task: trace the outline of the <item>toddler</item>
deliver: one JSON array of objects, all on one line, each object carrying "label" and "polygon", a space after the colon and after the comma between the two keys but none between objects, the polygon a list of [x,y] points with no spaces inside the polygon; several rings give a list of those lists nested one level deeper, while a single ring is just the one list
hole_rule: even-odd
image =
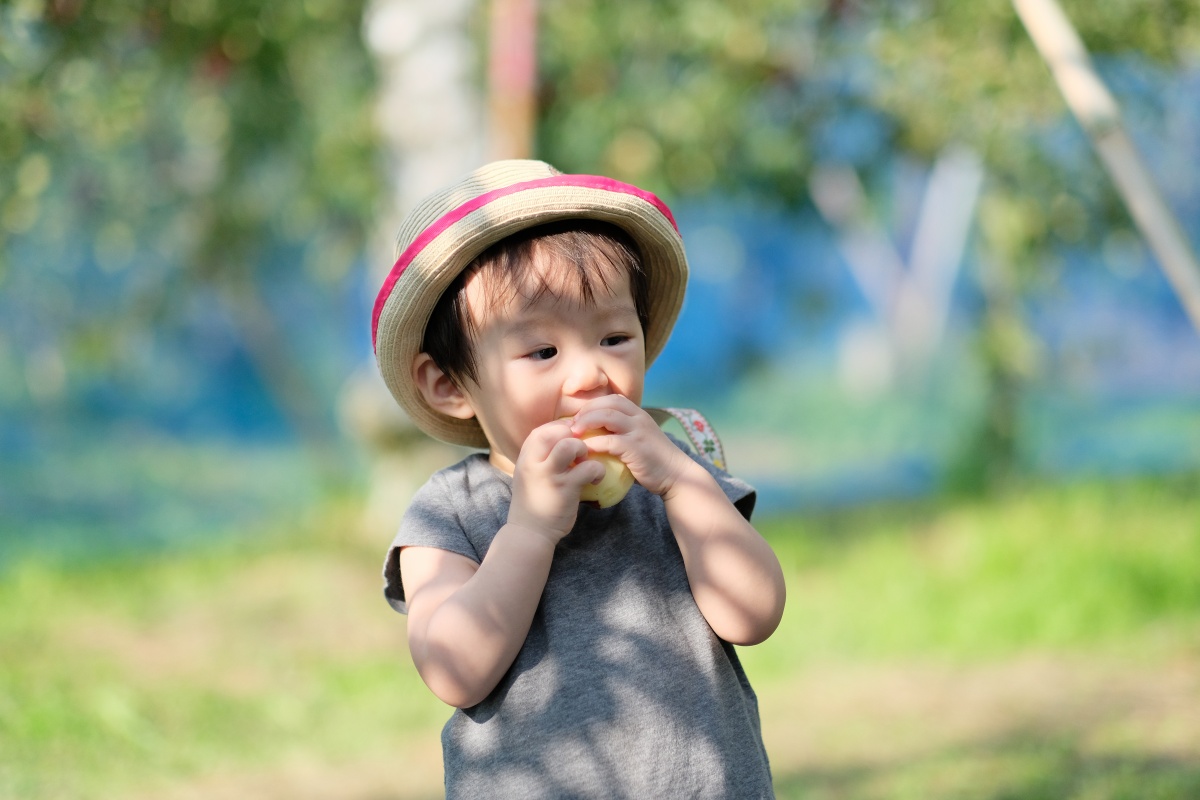
[{"label": "toddler", "polygon": [[[646,368],[663,349],[682,303],[688,271],[683,246],[669,209],[653,194],[605,177],[562,174],[540,161],[491,163],[419,204],[401,227],[397,260],[374,304],[373,338],[380,370],[392,394],[420,428],[438,439],[482,450],[437,473],[414,495],[385,561],[385,594],[394,608],[407,615],[409,648],[416,668],[432,693],[456,709],[441,734],[448,798],[674,797],[757,798],[774,796],[755,698],[733,646],[763,642],[777,627],[784,607],[784,583],[777,557],[749,522],[755,491],[663,432],[641,404]],[[583,486],[600,481],[605,468],[589,454],[609,454],[623,462],[637,481],[622,501],[606,509],[579,502]]]}]

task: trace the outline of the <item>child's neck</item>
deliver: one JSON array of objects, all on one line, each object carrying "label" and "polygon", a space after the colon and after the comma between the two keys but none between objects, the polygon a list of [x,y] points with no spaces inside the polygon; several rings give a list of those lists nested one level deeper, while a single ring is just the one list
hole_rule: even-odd
[{"label": "child's neck", "polygon": [[513,476],[515,469],[515,464],[509,459],[493,448],[489,451],[488,460],[495,467],[509,476]]}]

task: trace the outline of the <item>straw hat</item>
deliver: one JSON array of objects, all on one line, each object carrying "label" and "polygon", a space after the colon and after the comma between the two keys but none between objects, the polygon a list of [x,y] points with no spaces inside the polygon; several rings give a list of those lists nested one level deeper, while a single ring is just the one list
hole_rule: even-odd
[{"label": "straw hat", "polygon": [[682,241],[670,209],[654,195],[630,185],[602,176],[564,174],[540,160],[509,160],[490,163],[420,202],[402,223],[397,239],[397,258],[375,301],[372,320],[372,337],[378,365],[388,389],[418,427],[435,438],[454,444],[484,448],[488,445],[476,419],[459,420],[437,412],[426,403],[411,379],[411,367],[420,350],[427,322],[439,298],[458,274],[490,245],[522,229],[554,221],[573,218],[602,220],[623,228],[639,246],[649,287],[648,327],[645,333],[647,366],[662,352],[683,302],[688,270]]}]

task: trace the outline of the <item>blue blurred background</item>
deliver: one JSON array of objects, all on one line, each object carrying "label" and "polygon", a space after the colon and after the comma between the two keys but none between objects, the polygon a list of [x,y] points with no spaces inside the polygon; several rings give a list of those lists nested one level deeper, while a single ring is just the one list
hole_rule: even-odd
[{"label": "blue blurred background", "polygon": [[[751,10],[718,4],[636,10],[582,3],[543,7],[534,152],[568,171],[612,173],[663,194],[674,207],[694,274],[671,345],[650,372],[648,403],[699,407],[718,425],[735,470],[759,486],[767,511],[818,508],[949,491],[985,491],[997,481],[1053,481],[1084,474],[1181,472],[1200,468],[1200,339],[1033,49],[1010,20],[993,30],[985,9],[911,7],[903,13],[761,2]],[[0,5],[0,79],[6,88],[0,128],[0,565],[31,552],[71,557],[168,546],[236,532],[245,522],[301,510],[334,492],[365,492],[370,456],[338,418],[346,383],[371,362],[368,310],[390,251],[371,236],[391,218],[395,151],[376,128],[385,52],[370,50],[359,3],[141,4],[55,2]],[[1123,41],[1121,6],[1083,22],[1101,75],[1122,106],[1127,128],[1192,242],[1200,241],[1200,74],[1194,41],[1145,19]],[[945,283],[944,322],[918,357],[905,357],[847,255],[856,230],[908,266],[940,158],[964,151],[980,183],[958,196],[963,241]],[[839,224],[815,197],[823,174],[829,186],[862,190],[856,216]],[[702,14],[741,14],[756,23],[716,38]],[[972,45],[940,52],[956,25],[977,32]],[[468,12],[461,36],[479,38],[482,22]],[[467,81],[482,85],[480,61],[467,56]],[[946,85],[929,85],[931,64],[944,68]]]}]

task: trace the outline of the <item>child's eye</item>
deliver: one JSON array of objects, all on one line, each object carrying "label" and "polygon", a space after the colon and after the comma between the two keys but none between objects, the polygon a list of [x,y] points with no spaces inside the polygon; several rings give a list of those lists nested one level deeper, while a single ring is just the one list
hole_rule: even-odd
[{"label": "child's eye", "polygon": [[619,334],[608,336],[601,340],[602,346],[616,346],[622,344],[630,339],[629,335]]},{"label": "child's eye", "polygon": [[534,360],[547,360],[553,358],[557,353],[557,349],[554,347],[544,347],[530,353],[528,357]]}]

